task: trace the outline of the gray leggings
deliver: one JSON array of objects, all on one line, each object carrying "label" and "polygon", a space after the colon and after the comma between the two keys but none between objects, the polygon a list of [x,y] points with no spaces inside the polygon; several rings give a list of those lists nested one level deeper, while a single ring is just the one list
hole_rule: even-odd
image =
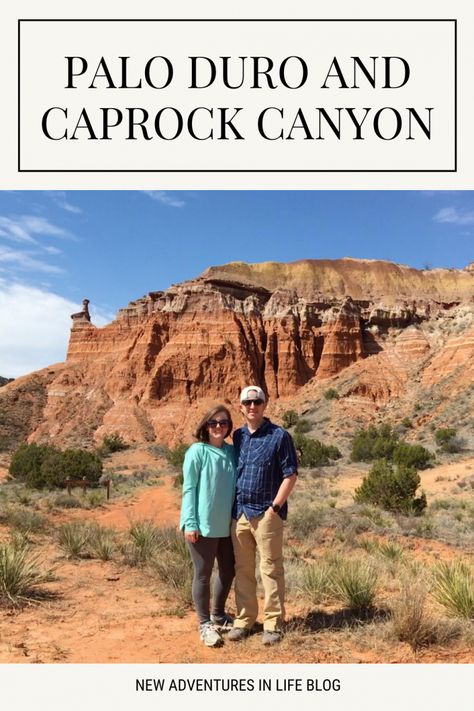
[{"label": "gray leggings", "polygon": [[[192,588],[193,600],[200,623],[210,621],[210,611],[213,616],[222,616],[225,612],[225,605],[234,577],[234,556],[231,536],[219,538],[200,536],[196,543],[187,543],[193,563],[194,573]],[[215,580],[212,603],[212,610],[210,610],[210,581],[215,559],[218,563],[218,573]]]}]

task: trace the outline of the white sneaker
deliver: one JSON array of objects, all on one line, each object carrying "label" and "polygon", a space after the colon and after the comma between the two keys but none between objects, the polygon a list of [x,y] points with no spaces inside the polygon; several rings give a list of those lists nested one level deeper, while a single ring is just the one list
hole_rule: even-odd
[{"label": "white sneaker", "polygon": [[234,618],[230,615],[228,613],[224,613],[224,615],[220,616],[211,615],[211,621],[219,632],[223,633],[228,631],[233,628],[234,622]]},{"label": "white sneaker", "polygon": [[213,623],[209,621],[201,624],[200,623],[199,630],[200,637],[206,646],[213,647],[217,647],[222,646],[223,640]]}]

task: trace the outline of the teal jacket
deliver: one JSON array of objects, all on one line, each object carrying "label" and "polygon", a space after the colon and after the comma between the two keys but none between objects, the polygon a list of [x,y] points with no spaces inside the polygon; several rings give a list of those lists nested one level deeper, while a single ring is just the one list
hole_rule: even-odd
[{"label": "teal jacket", "polygon": [[191,446],[186,452],[183,467],[183,491],[180,524],[180,528],[186,532],[197,530],[203,537],[226,537],[230,535],[231,514],[235,491],[236,471],[233,446],[225,443],[221,449],[206,443],[199,442]]}]

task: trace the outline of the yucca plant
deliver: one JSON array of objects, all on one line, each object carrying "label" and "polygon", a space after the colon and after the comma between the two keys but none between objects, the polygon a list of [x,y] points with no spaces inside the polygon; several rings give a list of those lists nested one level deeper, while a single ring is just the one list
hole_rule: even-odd
[{"label": "yucca plant", "polygon": [[27,546],[16,541],[0,544],[0,599],[16,604],[24,600],[34,599],[40,585],[53,579],[51,571],[41,570],[39,557],[30,555]]},{"label": "yucca plant", "polygon": [[448,562],[441,562],[434,567],[433,572],[433,586],[432,593],[437,602],[445,608],[451,616],[469,619],[474,619],[474,575],[472,566],[459,560]]},{"label": "yucca plant", "polygon": [[157,548],[161,546],[162,536],[157,526],[150,520],[142,520],[133,522],[129,530],[129,535],[131,539],[130,544],[124,548],[124,552],[127,562],[131,565],[138,565],[146,562],[151,559]]},{"label": "yucca plant", "polygon": [[331,592],[334,598],[351,609],[370,609],[373,605],[378,589],[378,575],[374,567],[367,561],[363,559],[341,559],[340,563],[337,567],[333,566],[331,573]]},{"label": "yucca plant", "polygon": [[188,551],[181,553],[175,549],[174,551],[163,549],[153,557],[149,564],[149,569],[152,575],[162,582],[170,591],[173,595],[181,604],[188,605],[192,603],[192,588],[193,570],[190,557]]},{"label": "yucca plant", "polygon": [[89,532],[87,546],[88,551],[92,558],[97,558],[101,560],[106,561],[111,559],[116,548],[116,538],[114,530],[102,527],[97,524],[94,524],[89,527]]},{"label": "yucca plant", "polygon": [[71,522],[60,525],[58,532],[58,545],[68,558],[78,558],[85,553],[90,531],[86,524],[79,522]]},{"label": "yucca plant", "polygon": [[331,572],[329,567],[325,562],[321,562],[304,566],[302,574],[302,578],[300,586],[301,593],[312,604],[319,605],[325,602],[330,595],[331,589]]}]

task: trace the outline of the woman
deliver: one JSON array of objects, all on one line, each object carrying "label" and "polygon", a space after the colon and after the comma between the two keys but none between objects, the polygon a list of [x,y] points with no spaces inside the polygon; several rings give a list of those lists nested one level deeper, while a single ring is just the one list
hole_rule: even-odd
[{"label": "woman", "polygon": [[[224,642],[219,632],[232,626],[233,620],[225,611],[225,604],[234,576],[234,557],[230,531],[231,513],[234,497],[236,472],[233,446],[225,442],[233,427],[231,416],[226,406],[218,405],[208,411],[199,424],[195,435],[198,441],[187,450],[184,461],[183,470],[184,479],[180,526],[184,533],[192,560],[194,571],[192,590],[193,600],[199,620],[200,637],[206,646],[220,646]],[[218,563],[218,574],[215,581],[211,610],[210,601],[210,581],[215,559]]]}]

